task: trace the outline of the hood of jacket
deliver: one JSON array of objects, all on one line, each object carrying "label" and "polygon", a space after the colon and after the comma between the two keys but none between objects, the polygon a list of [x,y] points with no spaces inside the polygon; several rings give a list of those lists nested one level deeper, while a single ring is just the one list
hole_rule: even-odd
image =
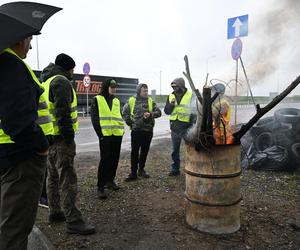
[{"label": "hood of jacket", "polygon": [[72,78],[70,74],[70,73],[60,66],[56,65],[57,64],[50,63],[41,73],[40,78],[42,82],[44,82],[51,77],[57,75],[62,75],[68,78],[71,82]]},{"label": "hood of jacket", "polygon": [[142,87],[144,87],[148,88],[147,84],[141,83],[142,84],[138,84],[136,88],[137,97],[140,97],[140,95]]}]

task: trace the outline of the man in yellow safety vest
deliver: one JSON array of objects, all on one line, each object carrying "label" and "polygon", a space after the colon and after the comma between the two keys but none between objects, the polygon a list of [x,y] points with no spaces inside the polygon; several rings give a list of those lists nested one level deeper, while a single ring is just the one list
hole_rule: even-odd
[{"label": "man in yellow safety vest", "polygon": [[27,249],[27,238],[32,229],[37,211],[38,203],[41,193],[45,173],[49,143],[46,136],[52,134],[53,128],[44,94],[44,89],[31,68],[23,61],[31,47],[32,36],[29,36],[0,52],[0,73],[1,77],[0,88],[0,189],[1,196],[0,201],[0,249]]},{"label": "man in yellow safety vest", "polygon": [[165,105],[164,112],[168,115],[170,115],[170,124],[172,144],[172,158],[173,162],[171,166],[171,171],[169,172],[169,176],[176,176],[180,175],[180,146],[182,138],[184,137],[188,129],[191,125],[191,110],[190,106],[192,98],[192,92],[188,90],[185,86],[185,82],[183,78],[176,78],[171,82],[171,86],[174,90],[169,96],[167,100]]},{"label": "man in yellow safety vest", "polygon": [[[47,186],[47,191],[49,203],[49,223],[66,221],[66,232],[72,234],[91,234],[95,232],[94,226],[87,224],[83,219],[81,213],[75,204],[77,191],[77,178],[74,166],[74,159],[76,152],[76,147],[74,139],[75,133],[78,129],[77,112],[77,100],[76,93],[71,83],[75,66],[74,60],[69,56],[62,53],[57,56],[54,64],[50,63],[41,74],[41,78],[43,82],[53,124],[53,143],[49,150]],[[63,212],[61,209],[61,200],[63,207]]]},{"label": "man in yellow safety vest", "polygon": [[121,113],[121,104],[118,98],[115,96],[117,85],[116,81],[113,79],[109,79],[102,85],[102,89],[100,94],[94,97],[91,109],[91,118],[94,129],[99,139],[100,153],[100,162],[98,168],[98,180],[97,184],[98,190],[98,199],[107,199],[107,194],[104,188],[108,188],[116,191],[120,188],[114,181],[118,165],[121,147],[122,137],[124,133],[124,122]]}]

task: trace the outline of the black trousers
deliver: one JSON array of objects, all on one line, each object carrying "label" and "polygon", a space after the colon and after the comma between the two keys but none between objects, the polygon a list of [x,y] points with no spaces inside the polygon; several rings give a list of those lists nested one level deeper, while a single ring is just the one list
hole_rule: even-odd
[{"label": "black trousers", "polygon": [[26,159],[26,160],[8,168],[0,168],[1,187],[0,190],[1,195],[0,204],[0,250],[23,250],[27,249],[28,236],[32,229],[36,217],[39,199],[41,194],[46,168],[47,156],[33,154]]},{"label": "black trousers", "polygon": [[103,138],[99,139],[100,151],[100,162],[98,168],[98,182],[97,184],[98,188],[103,188],[106,183],[113,182],[115,178],[119,160],[120,152],[121,148],[122,136],[104,136]]},{"label": "black trousers", "polygon": [[138,168],[142,170],[144,169],[146,161],[150,146],[153,135],[153,131],[132,131],[131,134],[131,172],[135,174],[137,172]]}]

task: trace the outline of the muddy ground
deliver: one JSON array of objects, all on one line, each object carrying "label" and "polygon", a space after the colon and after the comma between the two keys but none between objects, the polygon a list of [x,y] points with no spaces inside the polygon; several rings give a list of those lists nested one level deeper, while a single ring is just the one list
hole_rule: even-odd
[{"label": "muddy ground", "polygon": [[76,155],[76,165],[78,176],[78,206],[87,220],[97,226],[97,233],[90,236],[67,235],[64,230],[64,223],[52,225],[47,224],[47,209],[39,208],[36,224],[49,238],[57,249],[183,249],[240,249],[287,249],[300,250],[300,173],[286,173],[243,171],[242,178],[241,227],[238,232],[228,235],[211,235],[193,230],[185,223],[184,197],[185,183],[184,173],[179,177],[167,177],[170,163],[171,144],[169,139],[161,139],[153,143],[148,159],[146,168],[151,175],[151,179],[144,179],[131,183],[123,182],[130,169],[130,157],[129,152],[123,152],[120,161],[116,180],[121,186],[121,190],[109,193],[110,197],[104,201],[97,199],[96,190],[96,176],[99,157],[97,153],[88,153]]}]

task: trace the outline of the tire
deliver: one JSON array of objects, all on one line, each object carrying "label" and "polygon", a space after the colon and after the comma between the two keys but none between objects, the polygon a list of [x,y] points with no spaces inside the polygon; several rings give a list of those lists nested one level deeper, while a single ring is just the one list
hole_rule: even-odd
[{"label": "tire", "polygon": [[273,133],[274,138],[274,142],[277,146],[278,145],[285,147],[289,147],[293,142],[294,138],[292,138],[292,128],[291,126],[287,124],[288,125],[284,125],[279,128]]},{"label": "tire", "polygon": [[262,133],[267,132],[271,132],[277,129],[281,126],[279,122],[272,116],[270,117],[266,117],[261,119],[251,128],[250,132],[251,136],[255,138],[261,134]]},{"label": "tire", "polygon": [[300,171],[300,143],[294,143],[290,148],[291,160],[291,164],[290,164],[293,169],[298,169],[296,170]]},{"label": "tire", "polygon": [[275,111],[274,115],[277,121],[281,122],[282,123],[290,123],[294,124],[300,122],[300,110],[295,108],[283,108],[285,109],[280,109]]},{"label": "tire", "polygon": [[262,132],[255,140],[255,146],[258,151],[263,151],[265,149],[274,145],[273,138],[272,134],[269,132]]}]

